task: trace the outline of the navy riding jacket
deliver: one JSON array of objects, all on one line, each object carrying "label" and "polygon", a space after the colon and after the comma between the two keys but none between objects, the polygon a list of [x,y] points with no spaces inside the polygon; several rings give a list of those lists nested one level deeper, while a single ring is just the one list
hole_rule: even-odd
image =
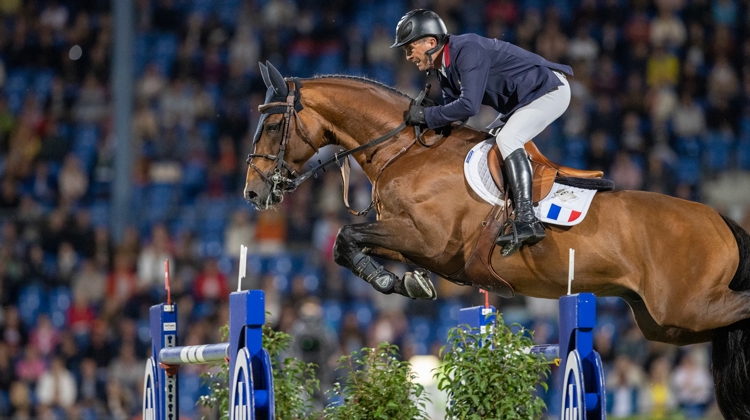
[{"label": "navy riding jacket", "polygon": [[502,115],[486,128],[491,129],[502,125],[507,117],[519,108],[526,105],[563,84],[552,70],[573,76],[572,67],[551,62],[536,54],[504,41],[482,37],[475,34],[451,35],[444,49],[444,69],[447,77],[437,72],[444,99],[445,105],[425,108],[425,118],[429,129],[445,126],[455,121],[464,120],[477,114],[481,104],[489,105]]}]

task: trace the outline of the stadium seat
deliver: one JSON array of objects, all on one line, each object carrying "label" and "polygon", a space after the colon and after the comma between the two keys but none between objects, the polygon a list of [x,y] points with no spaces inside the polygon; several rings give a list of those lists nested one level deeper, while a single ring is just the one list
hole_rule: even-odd
[{"label": "stadium seat", "polygon": [[736,151],[737,165],[739,169],[746,170],[750,170],[750,138],[746,138],[748,139],[743,139],[738,142]]},{"label": "stadium seat", "polygon": [[44,291],[40,285],[32,284],[21,289],[19,295],[18,307],[20,316],[25,325],[30,328],[36,325],[37,316],[46,304]]},{"label": "stadium seat", "polygon": [[731,136],[716,132],[709,132],[706,139],[706,146],[703,154],[704,156],[704,165],[713,173],[717,173],[725,171],[729,168],[730,164],[731,147],[734,140]]},{"label": "stadium seat", "polygon": [[68,310],[72,303],[72,291],[67,287],[61,287],[63,286],[52,289],[48,296],[48,301],[50,317],[52,324],[58,329],[62,329],[66,327],[68,322],[67,316]]},{"label": "stadium seat", "polygon": [[343,312],[344,308],[341,302],[337,300],[333,300],[329,299],[322,302],[322,307],[325,321],[328,326],[334,331],[339,331],[340,327],[343,317]]}]

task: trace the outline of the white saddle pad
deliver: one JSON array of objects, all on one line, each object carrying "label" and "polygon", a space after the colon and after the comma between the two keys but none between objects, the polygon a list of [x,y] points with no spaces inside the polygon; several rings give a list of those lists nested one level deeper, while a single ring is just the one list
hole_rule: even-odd
[{"label": "white saddle pad", "polygon": [[[596,191],[563,185],[555,182],[550,192],[535,208],[535,214],[542,222],[565,226],[572,226],[581,222],[585,217]],[[500,191],[495,184],[488,169],[487,156],[495,141],[494,139],[489,139],[474,146],[467,155],[464,164],[464,172],[468,183],[475,192],[483,199],[493,205],[504,205],[504,199]]]}]

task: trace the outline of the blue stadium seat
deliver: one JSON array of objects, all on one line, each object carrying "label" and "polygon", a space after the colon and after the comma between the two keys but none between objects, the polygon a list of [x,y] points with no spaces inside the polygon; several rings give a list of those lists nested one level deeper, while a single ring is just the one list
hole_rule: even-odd
[{"label": "blue stadium seat", "polygon": [[45,294],[41,286],[34,284],[23,287],[19,294],[18,307],[20,316],[25,325],[30,328],[36,325],[37,317],[46,303]]},{"label": "blue stadium seat", "polygon": [[349,311],[353,311],[356,315],[357,320],[359,325],[361,329],[366,330],[374,319],[375,315],[372,303],[368,301],[353,301],[349,306]]},{"label": "blue stadium seat", "polygon": [[689,137],[678,137],[675,144],[675,150],[680,157],[699,159],[701,155],[702,148],[700,139],[694,135]]},{"label": "blue stadium seat", "polygon": [[736,151],[737,163],[738,168],[745,170],[750,170],[750,137],[749,138],[743,139],[738,142]]},{"label": "blue stadium seat", "polygon": [[328,326],[334,331],[339,331],[341,322],[342,322],[344,310],[343,304],[337,300],[329,300],[322,301],[321,307],[322,306],[325,321]]},{"label": "blue stadium seat", "polygon": [[156,64],[164,75],[170,74],[172,65],[177,54],[178,44],[177,36],[175,34],[167,33],[156,34],[153,43],[153,47],[151,51],[151,61]]},{"label": "blue stadium seat", "polygon": [[51,90],[54,73],[52,70],[40,70],[36,72],[33,83],[34,85],[34,91],[41,103],[45,102]]},{"label": "blue stadium seat", "polygon": [[680,183],[685,183],[691,185],[697,185],[701,179],[701,166],[699,158],[687,157],[680,157],[678,163],[676,174],[677,181]]},{"label": "blue stadium seat", "polygon": [[97,144],[100,133],[98,126],[86,124],[77,125],[73,145],[73,153],[78,157],[85,172],[89,173],[93,167],[97,154]]},{"label": "blue stadium seat", "polygon": [[750,139],[750,117],[745,117],[741,118],[740,123],[739,135],[741,138],[745,138]]},{"label": "blue stadium seat", "polygon": [[23,103],[26,93],[27,86],[29,82],[30,72],[25,69],[18,68],[11,71],[8,74],[3,88],[7,97],[9,109],[14,113],[17,113],[20,109]]},{"label": "blue stadium seat", "polygon": [[464,306],[459,300],[455,299],[449,299],[439,303],[438,317],[441,322],[452,322],[455,327],[458,321],[458,314],[460,309],[464,307]]},{"label": "blue stadium seat", "polygon": [[703,153],[705,166],[712,172],[716,173],[726,171],[729,167],[730,163],[731,147],[734,140],[731,136],[714,131],[710,131],[705,138],[706,146]]},{"label": "blue stadium seat", "polygon": [[67,316],[68,310],[72,303],[72,291],[67,287],[58,287],[50,291],[48,298],[49,309],[51,322],[56,328],[61,329],[66,328],[68,321]]}]

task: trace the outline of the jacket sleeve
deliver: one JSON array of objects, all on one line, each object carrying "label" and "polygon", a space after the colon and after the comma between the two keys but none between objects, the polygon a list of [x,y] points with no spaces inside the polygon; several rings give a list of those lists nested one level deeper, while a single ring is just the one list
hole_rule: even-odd
[{"label": "jacket sleeve", "polygon": [[[479,112],[489,75],[490,61],[479,44],[467,43],[457,53],[454,65],[459,76],[460,96],[456,99],[442,106],[429,107],[425,109],[425,119],[429,128],[436,128],[448,125],[455,121],[464,120],[473,116]],[[453,96],[443,91],[444,98],[448,99]]]}]

